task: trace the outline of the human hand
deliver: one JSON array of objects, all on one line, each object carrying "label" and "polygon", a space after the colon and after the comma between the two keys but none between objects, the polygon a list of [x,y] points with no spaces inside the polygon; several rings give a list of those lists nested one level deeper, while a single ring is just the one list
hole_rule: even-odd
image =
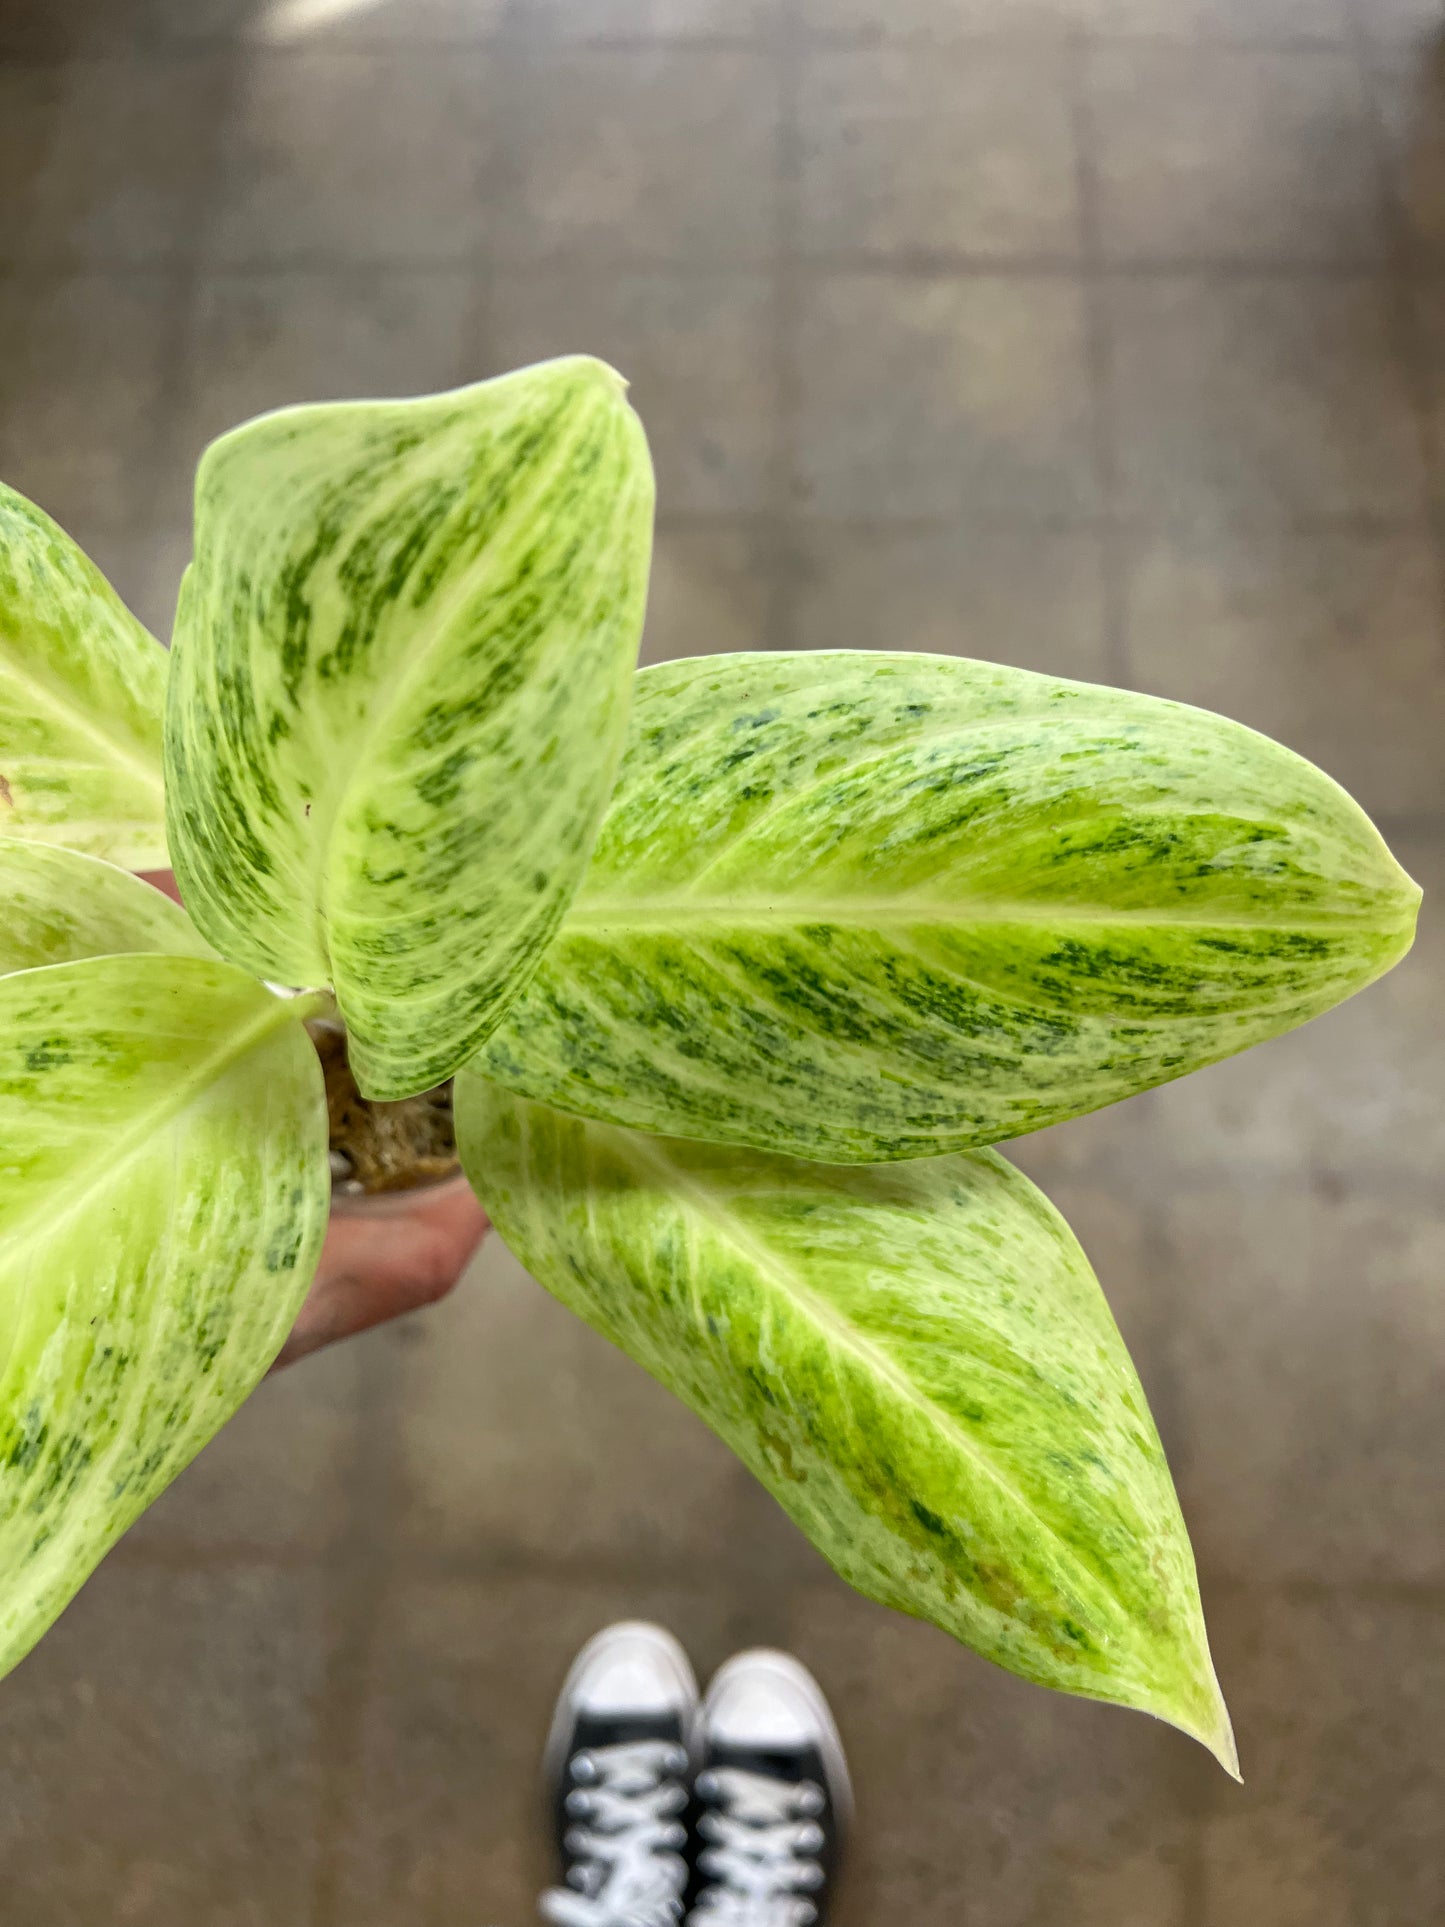
[{"label": "human hand", "polygon": [[[458,1183],[418,1193],[408,1202],[395,1193],[392,1213],[338,1215],[331,1218],[315,1279],[295,1325],[272,1369],[277,1370],[316,1350],[439,1300],[455,1286],[490,1225],[485,1213],[466,1184]],[[177,902],[181,900],[171,871],[143,873],[146,880]]]}]

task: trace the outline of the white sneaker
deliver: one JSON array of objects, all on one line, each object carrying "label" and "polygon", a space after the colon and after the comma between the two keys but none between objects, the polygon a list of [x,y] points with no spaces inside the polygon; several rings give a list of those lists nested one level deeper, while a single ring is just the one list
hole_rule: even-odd
[{"label": "white sneaker", "polygon": [[608,1627],[587,1644],[573,1665],[560,1694],[544,1761],[564,1885],[545,1894],[539,1903],[543,1918],[558,1927],[675,1927],[682,1917],[688,1874],[686,1858],[690,1732],[697,1712],[698,1688],[691,1666],[680,1645],[662,1629],[638,1621]]},{"label": "white sneaker", "polygon": [[842,1837],[852,1817],[852,1792],[841,1739],[824,1694],[810,1673],[789,1654],[759,1650],[735,1656],[713,1678],[698,1714],[692,1743],[699,1769],[694,1785],[696,1853],[690,1927],[822,1927],[836,1883]]}]

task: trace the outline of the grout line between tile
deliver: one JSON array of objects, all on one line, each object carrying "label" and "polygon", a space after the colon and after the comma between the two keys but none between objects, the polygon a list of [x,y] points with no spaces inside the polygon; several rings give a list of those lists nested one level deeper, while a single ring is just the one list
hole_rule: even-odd
[{"label": "grout line between tile", "polygon": [[[870,254],[793,254],[788,264],[796,282],[806,273],[917,282],[936,280],[1077,280],[1082,270],[1099,282],[1210,281],[1355,286],[1379,281],[1380,261],[1324,262],[1234,259],[1188,256],[1148,263],[1090,262],[1071,256],[978,256],[935,254],[897,258]],[[777,252],[722,254],[696,259],[664,254],[574,253],[563,258],[492,243],[487,244],[488,262],[517,276],[656,274],[683,280],[752,274],[761,278],[779,266]],[[282,254],[206,254],[203,266],[213,274],[260,277],[299,273],[369,276],[438,275],[463,272],[476,258],[472,251],[373,257],[313,250]],[[69,274],[146,275],[185,260],[193,250],[185,246],[152,261],[97,261],[21,252],[0,256],[0,279]],[[1445,268],[1425,268],[1411,278],[1425,285],[1445,288]]]},{"label": "grout line between tile", "polygon": [[[1208,1916],[1208,1863],[1204,1833],[1217,1798],[1212,1777],[1205,1781],[1202,1806],[1198,1791],[1201,1784],[1200,1763],[1190,1750],[1180,1749],[1170,1755],[1168,1773],[1172,1795],[1184,1820],[1179,1868],[1180,1908],[1178,1927],[1206,1927]],[[1153,1363],[1146,1392],[1151,1408],[1163,1419],[1160,1429],[1166,1433],[1168,1465],[1176,1489],[1183,1483],[1193,1459],[1188,1431],[1183,1422],[1183,1378],[1169,1336],[1169,1293],[1160,1290],[1151,1308],[1150,1350]],[[1143,1256],[1147,1268],[1160,1279],[1167,1275],[1171,1249],[1166,1220],[1167,1202],[1153,1189],[1136,1204],[1142,1228]],[[1213,1587],[1205,1582],[1201,1587],[1207,1624]]]},{"label": "grout line between tile", "polygon": [[1183,54],[1224,50],[1246,53],[1335,53],[1349,50],[1345,34],[1241,34],[1227,29],[1172,33],[1061,23],[1009,32],[963,27],[942,35],[921,29],[879,34],[876,30],[814,27],[806,30],[807,52],[854,51],[875,54],[882,51],[943,52],[1004,51],[1027,54],[1056,50],[1071,37],[1095,47],[1173,51]]},{"label": "grout line between tile", "polygon": [[[959,280],[1074,281],[1084,269],[1099,282],[1144,283],[1155,281],[1274,283],[1349,286],[1378,281],[1382,263],[1366,260],[1327,263],[1232,260],[1185,257],[1152,263],[1086,263],[1071,257],[845,255],[821,254],[795,257],[793,272],[908,282]],[[767,253],[718,253],[698,260],[672,255],[573,252],[566,257],[493,244],[488,259],[518,277],[648,274],[703,280],[750,274],[760,278],[778,265]],[[303,273],[366,276],[442,275],[463,271],[474,257],[469,251],[368,256],[310,250],[291,253],[207,254],[204,265],[213,273],[253,277]],[[84,257],[19,248],[0,256],[0,277],[87,272],[137,275],[161,270],[186,258],[183,247],[144,260],[88,255]],[[1432,270],[1415,277],[1427,285],[1445,286],[1445,270]]]},{"label": "grout line between tile", "polygon": [[[1306,1154],[1286,1165],[1261,1165],[1258,1160],[1215,1158],[1172,1158],[1166,1150],[1136,1176],[1156,1194],[1163,1183],[1183,1191],[1226,1190],[1240,1198],[1286,1195],[1308,1197],[1334,1193],[1342,1173],[1334,1162]],[[1403,1208],[1438,1205],[1438,1185],[1433,1175],[1403,1171],[1391,1162],[1373,1167],[1352,1161],[1348,1173],[1350,1195],[1359,1202]],[[1105,1151],[1082,1159],[1065,1172],[1047,1172],[1039,1181],[1043,1188],[1074,1182],[1120,1187],[1121,1177],[1118,1155]],[[1171,1084],[1154,1087],[1165,1109],[1159,1120],[1161,1143],[1177,1139],[1167,1114]],[[1137,1201],[1140,1194],[1129,1187],[1136,1174],[1126,1168],[1123,1175],[1126,1195]],[[1381,829],[1388,842],[1393,833],[1385,822]],[[1006,1140],[998,1148],[1006,1157],[1011,1151]],[[1435,832],[1445,841],[1444,821]]]},{"label": "grout line between tile", "polygon": [[368,1350],[362,1366],[336,1546],[327,1579],[327,1665],[319,1704],[317,1748],[321,1785],[309,1927],[344,1927],[341,1884],[346,1828],[358,1796],[365,1719],[380,1617],[389,1580],[400,1507],[400,1360],[395,1345],[382,1336],[365,1342]]},{"label": "grout line between tile", "polygon": [[[357,1459],[334,1546],[322,1556],[241,1544],[213,1548],[120,1543],[109,1560],[128,1569],[170,1573],[303,1572],[325,1564],[333,1648],[323,1711],[323,1752],[330,1785],[329,1814],[341,1822],[350,1810],[358,1738],[371,1671],[375,1632],[397,1560],[404,1562],[408,1578],[433,1583],[481,1584],[531,1578],[561,1584],[636,1585],[638,1561],[635,1549],[574,1555],[488,1541],[473,1554],[398,1539],[394,1448],[389,1444],[383,1453],[363,1457],[371,1470],[364,1497],[358,1501],[354,1487],[363,1462]],[[1347,1594],[1366,1599],[1445,1607],[1445,1569],[1438,1577],[1357,1579],[1269,1578],[1259,1580],[1219,1567],[1205,1567],[1202,1576],[1209,1596],[1285,1596],[1302,1602]],[[736,1552],[720,1534],[716,1561],[680,1553],[647,1559],[648,1583],[692,1589],[736,1588],[740,1580]],[[1150,1404],[1167,1417],[1176,1377],[1168,1365],[1155,1364],[1150,1370]],[[845,1584],[821,1568],[816,1576],[786,1581],[801,1586]],[[387,1428],[394,1431],[398,1410],[394,1403],[367,1411],[367,1424],[383,1409]],[[1187,1469],[1185,1452],[1173,1446],[1170,1465],[1177,1477]],[[315,1927],[338,1927],[328,1919]],[[329,1769],[340,1761],[339,1778]]]},{"label": "grout line between tile", "polygon": [[274,1572],[301,1573],[325,1564],[329,1554],[325,1549],[298,1545],[274,1546],[245,1540],[206,1542],[178,1538],[152,1541],[144,1538],[122,1537],[107,1556],[107,1562],[119,1566],[169,1572],[228,1571],[259,1569]]},{"label": "grout line between tile", "polygon": [[1128,562],[1125,533],[1120,521],[1120,458],[1113,404],[1113,346],[1107,289],[1099,273],[1105,255],[1095,135],[1087,81],[1088,49],[1082,36],[1070,37],[1067,81],[1074,140],[1081,246],[1084,264],[1083,289],[1094,462],[1101,505],[1101,558],[1103,579],[1104,667],[1110,682],[1127,685],[1131,679],[1127,639],[1126,585]]},{"label": "grout line between tile", "polygon": [[[519,49],[514,39],[504,31],[491,44],[497,67],[497,85],[491,102],[491,118],[496,127],[488,163],[479,192],[489,196],[498,216],[495,225],[480,224],[468,261],[476,281],[470,337],[474,345],[475,377],[506,372],[495,364],[493,347],[496,331],[496,300],[498,273],[503,261],[503,250],[498,247],[498,229],[520,207],[521,129],[526,110],[519,65]],[[505,29],[517,2],[510,0],[502,21]]]},{"label": "grout line between tile", "polygon": [[[0,39],[0,65],[38,71],[82,60],[176,57],[191,53],[285,56],[307,50],[390,55],[409,49],[423,53],[482,51],[511,44],[553,54],[596,52],[728,52],[768,50],[768,30],[698,34],[621,32],[584,37],[555,33],[514,4],[492,31],[408,37],[368,34],[360,23],[343,39],[272,43],[241,30],[179,32],[161,27],[132,30],[124,41],[102,39],[44,46]],[[1057,48],[1072,30],[1064,24],[1006,30],[961,26],[944,35],[905,30],[880,35],[876,30],[798,25],[798,46],[804,54],[851,52],[875,55],[882,51],[1003,51],[1026,55]],[[1239,34],[1228,29],[1174,34],[1084,27],[1073,31],[1093,46],[1188,52],[1230,50],[1248,53],[1337,53],[1350,47],[1348,36],[1323,33]],[[1368,34],[1372,48],[1410,47],[1410,35]]]},{"label": "grout line between tile", "polygon": [[[1388,537],[1421,532],[1429,526],[1425,515],[1403,516],[1354,511],[1287,513],[1269,519],[1252,512],[1229,516],[1103,514],[1082,512],[992,512],[984,505],[966,516],[969,527],[981,533],[1089,533],[1115,526],[1139,535],[1186,535],[1200,531],[1266,538],[1324,536]],[[951,512],[875,514],[808,509],[794,512],[794,520],[805,530],[880,534],[947,532],[960,526],[960,515]],[[770,509],[674,509],[662,512],[659,523],[681,529],[715,526],[752,526],[762,530],[773,519]]]},{"label": "grout line between tile", "polygon": [[[1408,391],[1422,468],[1435,571],[1437,607],[1445,619],[1445,452],[1437,426],[1429,356],[1416,297],[1420,288],[1434,278],[1421,275],[1411,233],[1408,211],[1400,191],[1391,136],[1377,88],[1372,84],[1375,50],[1369,31],[1364,0],[1349,0],[1349,11],[1374,152],[1379,198],[1386,236],[1386,262],[1383,283],[1390,309],[1390,331]],[[1445,623],[1442,619],[1439,641],[1445,653]]]},{"label": "grout line between tile", "polygon": [[775,190],[776,196],[773,266],[773,374],[777,412],[770,455],[767,492],[771,506],[762,546],[768,575],[764,622],[764,645],[773,650],[789,650],[795,643],[798,557],[794,537],[794,515],[800,483],[801,349],[801,302],[800,249],[802,164],[800,24],[795,0],[777,0],[773,45],[778,104]]},{"label": "grout line between tile", "polygon": [[1165,280],[1297,282],[1349,285],[1377,278],[1382,261],[1369,255],[1339,258],[1185,254],[1153,258],[1119,259],[1107,257],[1101,241],[1095,242],[1092,258],[1084,254],[977,254],[945,250],[909,250],[896,253],[820,251],[806,255],[806,266],[817,272],[914,280],[979,278],[988,279],[1072,279],[1084,270],[1101,281],[1129,283]]},{"label": "grout line between tile", "polygon": [[[381,1610],[393,1591],[389,1569],[373,1574],[375,1622],[360,1639],[344,1631],[334,1612],[328,1614],[331,1646],[318,1724],[322,1788],[318,1862],[311,1927],[345,1927],[337,1908],[348,1823],[358,1806],[362,1731],[373,1683]],[[406,1549],[408,1580],[424,1585],[478,1587],[533,1581],[565,1588],[591,1586],[627,1591],[637,1588],[639,1568],[635,1553],[570,1559],[505,1548],[471,1558]],[[1239,1572],[1204,1566],[1200,1578],[1207,1617],[1223,1599],[1248,1600],[1278,1598],[1304,1605],[1343,1598],[1445,1613],[1445,1576],[1413,1579],[1320,1579],[1299,1575],[1252,1580]],[[775,1624],[785,1592],[847,1585],[827,1572],[768,1582],[759,1596],[757,1574],[720,1559],[719,1563],[680,1558],[646,1563],[648,1586],[729,1595],[736,1616],[757,1626],[742,1643],[767,1642],[767,1625]],[[119,1547],[109,1560],[119,1569],[175,1575],[297,1574],[306,1567],[272,1558],[121,1557]],[[1152,1408],[1165,1409],[1165,1376],[1156,1364],[1147,1387]],[[326,1584],[335,1588],[338,1574],[360,1575],[356,1561],[337,1561]],[[343,1722],[335,1714],[333,1700],[354,1693],[360,1697]],[[1168,1457],[1177,1484],[1182,1476],[1184,1456],[1175,1446]]]},{"label": "grout line between tile", "polygon": [[[1268,540],[1343,537],[1380,540],[1430,532],[1430,519],[1355,512],[1284,514],[1273,520],[1241,515],[1235,523],[1184,516],[1070,513],[1033,515],[989,512],[986,504],[966,516],[969,531],[978,535],[1093,534],[1113,528],[1133,537],[1187,536],[1205,526],[1211,533],[1237,532],[1242,539]],[[791,522],[791,535],[851,533],[863,538],[956,533],[962,520],[958,514],[836,514],[806,508],[781,517],[774,509],[663,508],[658,511],[657,528],[682,533],[743,532],[765,542],[783,518]],[[87,526],[109,536],[150,535],[161,525],[145,505],[118,517],[95,517]],[[1432,828],[1436,819],[1427,813],[1414,817],[1397,817],[1395,821]],[[462,269],[458,274],[489,292],[490,277]],[[478,330],[488,326],[487,301],[478,296]]]},{"label": "grout line between tile", "polygon": [[570,57],[597,54],[675,55],[764,54],[775,52],[775,42],[767,31],[732,34],[602,33],[586,37],[566,36],[550,33],[541,22],[528,22],[524,9],[509,28],[505,28],[490,44],[511,44],[535,57]]},{"label": "grout line between tile", "polygon": [[183,235],[178,236],[174,260],[167,271],[172,278],[169,327],[163,360],[164,374],[155,420],[149,425],[144,472],[150,485],[151,502],[135,513],[138,521],[149,522],[155,502],[166,496],[166,464],[189,388],[195,312],[203,270],[203,241],[209,217],[222,184],[227,132],[237,104],[238,76],[236,63],[229,61],[218,92],[216,133],[206,163],[196,172]]}]

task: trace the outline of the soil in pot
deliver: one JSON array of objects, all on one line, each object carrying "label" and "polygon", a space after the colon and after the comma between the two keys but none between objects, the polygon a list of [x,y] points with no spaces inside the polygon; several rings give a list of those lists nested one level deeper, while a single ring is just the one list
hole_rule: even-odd
[{"label": "soil in pot", "polygon": [[333,1188],[336,1195],[357,1197],[409,1191],[436,1185],[459,1171],[454,1130],[451,1083],[398,1102],[372,1102],[359,1093],[348,1061],[345,1031],[333,1024],[308,1024],[323,1067],[329,1118]]}]

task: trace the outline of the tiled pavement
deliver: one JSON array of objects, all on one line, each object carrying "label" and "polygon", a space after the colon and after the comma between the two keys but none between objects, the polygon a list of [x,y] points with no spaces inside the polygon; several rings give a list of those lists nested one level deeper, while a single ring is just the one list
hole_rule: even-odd
[{"label": "tiled pavement", "polygon": [[[187,470],[210,434],[284,399],[438,387],[564,348],[596,349],[628,372],[658,453],[662,508],[650,654],[825,645],[951,648],[1216,705],[1319,758],[1376,811],[1426,889],[1445,887],[1445,67],[1442,0],[197,0],[0,0],[0,471],[71,525],[159,627],[184,557]],[[272,1383],[132,1537],[0,1695],[0,1918],[33,1927],[522,1927],[538,1877],[532,1774],[547,1702],[573,1645],[610,1615],[660,1614],[710,1663],[744,1640],[795,1644],[835,1693],[856,1762],[864,1815],[843,1927],[1424,1927],[1445,1917],[1445,1215],[1445,920],[1433,900],[1415,957],[1366,997],[1284,1041],[1021,1149],[1082,1232],[1138,1356],[1181,1482],[1247,1778],[1237,1790],[1183,1740],[1138,1718],[1039,1694],[845,1591],[702,1428],[491,1250],[448,1305]]]}]

